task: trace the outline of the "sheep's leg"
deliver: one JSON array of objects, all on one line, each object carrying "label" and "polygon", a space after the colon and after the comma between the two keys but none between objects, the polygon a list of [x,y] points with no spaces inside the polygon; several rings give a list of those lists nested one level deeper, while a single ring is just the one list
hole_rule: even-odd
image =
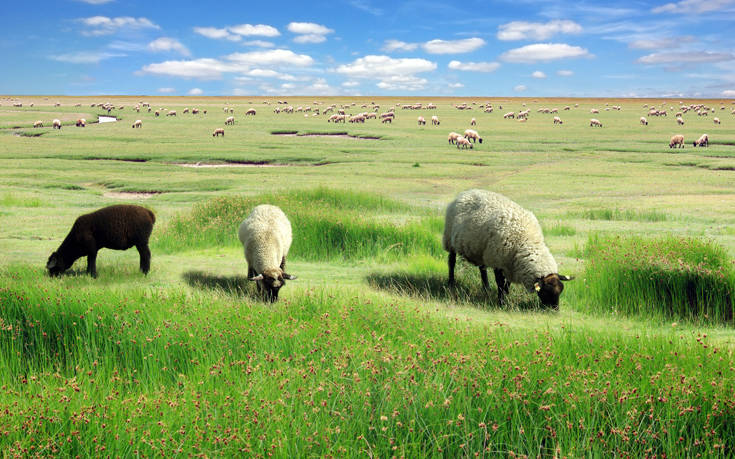
[{"label": "sheep's leg", "polygon": [[454,287],[455,281],[454,273],[456,262],[456,252],[450,250],[448,258],[448,266],[449,278],[448,283],[449,287]]},{"label": "sheep's leg", "polygon": [[93,278],[97,278],[96,264],[97,250],[93,250],[88,253],[87,260],[87,273],[91,275]]},{"label": "sheep's leg", "polygon": [[280,266],[280,269],[285,272],[286,260],[285,256],[283,256],[282,259]]},{"label": "sheep's leg", "polygon": [[140,244],[136,246],[140,256],[140,269],[146,276],[150,269],[151,252],[147,244]]},{"label": "sheep's leg", "polygon": [[498,298],[499,304],[503,304],[505,295],[509,293],[510,284],[505,277],[501,269],[494,269],[495,278],[498,290]]},{"label": "sheep's leg", "polygon": [[488,278],[487,269],[485,266],[480,266],[479,269],[481,277],[483,287],[485,290],[489,290],[489,282]]}]

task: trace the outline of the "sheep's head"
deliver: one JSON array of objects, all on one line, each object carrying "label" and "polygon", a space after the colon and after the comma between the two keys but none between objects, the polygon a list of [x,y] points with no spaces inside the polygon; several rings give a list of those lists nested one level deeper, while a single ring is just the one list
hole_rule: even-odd
[{"label": "sheep's head", "polygon": [[559,298],[564,288],[562,281],[574,280],[574,277],[566,276],[555,273],[553,273],[537,280],[534,285],[535,290],[537,293],[541,302],[545,306],[549,306],[558,310]]},{"label": "sheep's head", "polygon": [[57,253],[59,252],[53,252],[50,256],[47,262],[46,267],[48,271],[50,276],[54,277],[60,275],[67,270],[70,266],[62,256]]},{"label": "sheep's head", "polygon": [[272,268],[264,270],[264,272],[248,279],[251,281],[257,281],[260,291],[263,292],[267,301],[272,302],[277,301],[280,288],[285,284],[285,280],[294,280],[298,278],[283,271],[279,268]]}]

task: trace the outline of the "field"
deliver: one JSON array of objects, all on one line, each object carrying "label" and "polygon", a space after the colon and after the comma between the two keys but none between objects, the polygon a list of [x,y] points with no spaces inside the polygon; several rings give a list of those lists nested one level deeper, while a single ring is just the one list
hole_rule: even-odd
[{"label": "field", "polygon": [[[78,97],[0,96],[0,335],[0,449],[4,456],[336,456],[402,457],[589,456],[735,456],[735,132],[734,104],[728,100],[681,100],[684,105],[703,103],[715,109],[708,117],[685,112],[682,127],[674,119],[680,100],[343,97],[286,98],[292,107],[348,105],[347,114],[396,106],[394,123],[331,124],[324,115],[274,113],[274,98]],[[472,187],[501,192],[536,214],[562,274],[577,276],[565,285],[558,312],[540,308],[535,296],[514,285],[507,305],[498,305],[495,290],[483,292],[476,268],[460,260],[457,290],[446,290],[446,255],[440,246],[444,209],[457,193]],[[137,203],[154,210],[158,219],[151,238],[152,270],[147,277],[138,272],[138,252],[100,251],[97,280],[85,275],[86,260],[79,259],[68,276],[48,278],[44,265],[79,215],[113,203]],[[281,206],[294,224],[294,242],[287,266],[298,279],[287,283],[277,304],[262,303],[249,281],[236,227],[254,205],[267,202]],[[461,152],[446,141],[449,131],[464,132],[473,116],[484,142]],[[108,101],[125,109],[111,111],[118,123],[94,123],[105,111],[89,104]],[[174,117],[132,110],[141,100],[179,113]],[[668,117],[648,117],[649,126],[639,125],[645,104],[668,108]],[[402,110],[400,104],[435,102],[437,110]],[[530,109],[528,122],[503,119],[503,113]],[[627,266],[641,276],[612,279],[614,269]],[[540,107],[557,108],[564,124],[556,126]],[[442,125],[417,126],[416,118],[436,114]],[[673,133],[685,135],[684,149],[668,148]],[[234,107],[235,126],[224,126],[224,107]],[[694,148],[691,141],[709,133],[710,147]],[[490,101],[495,109],[486,114],[476,105]],[[73,126],[79,116],[90,122],[84,129]],[[54,117],[65,123],[61,130],[50,129]],[[599,118],[603,128],[589,127],[590,117]],[[211,136],[217,127],[225,127],[225,137]],[[195,106],[208,114],[182,113]],[[472,111],[452,107],[466,101]],[[143,129],[130,129],[141,118]]]}]

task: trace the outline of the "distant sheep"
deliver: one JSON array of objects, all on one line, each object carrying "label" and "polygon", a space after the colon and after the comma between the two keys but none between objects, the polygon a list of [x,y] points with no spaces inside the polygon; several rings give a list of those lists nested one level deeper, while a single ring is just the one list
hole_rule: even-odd
[{"label": "distant sheep", "polygon": [[219,128],[215,129],[212,135],[215,137],[220,136],[218,135],[224,136],[225,134],[225,130],[222,128]]},{"label": "distant sheep", "polygon": [[460,134],[455,132],[450,132],[448,135],[448,143],[450,143],[454,144],[456,141],[460,136]]},{"label": "distant sheep", "polygon": [[256,110],[251,108],[252,109],[248,109],[245,113],[246,116],[252,115],[256,115]]},{"label": "distant sheep", "polygon": [[713,120],[714,124],[718,125],[722,123],[721,122],[719,118],[718,117],[714,117]]},{"label": "distant sheep", "polygon": [[62,124],[60,120],[58,119],[54,119],[52,122],[52,129],[59,129],[59,131],[62,127]]},{"label": "distant sheep", "polygon": [[142,120],[137,120],[132,124],[132,128],[142,128]]},{"label": "distant sheep", "polygon": [[437,126],[441,125],[440,124],[439,118],[435,115],[431,117],[431,119],[432,125]]},{"label": "distant sheep", "polygon": [[426,125],[426,121],[423,116],[419,116],[417,120],[419,126],[420,125]]},{"label": "distant sheep", "polygon": [[174,110],[172,110],[168,112],[166,116],[177,116],[177,112]]},{"label": "distant sheep", "polygon": [[285,272],[286,260],[292,241],[292,230],[290,222],[280,208],[272,205],[263,204],[255,207],[251,213],[242,223],[239,228],[238,237],[243,246],[244,252],[248,267],[247,275],[249,280],[257,282],[258,288],[268,301],[273,302],[277,301],[280,288],[285,284],[285,281],[297,278]]},{"label": "distant sheep", "polygon": [[680,148],[684,148],[684,136],[679,134],[680,135],[675,135],[671,137],[670,144],[669,143],[670,148],[674,148],[677,144]]},{"label": "distant sheep", "polygon": [[[695,147],[699,146],[700,147],[707,147],[709,142],[708,136],[707,134],[703,134],[699,139],[693,142],[693,146]],[[683,145],[683,138],[682,140],[682,147]]]},{"label": "distant sheep", "polygon": [[640,117],[640,124],[643,125],[648,125],[648,121],[647,121],[646,117]]},{"label": "distant sheep", "polygon": [[33,125],[34,128],[38,128],[43,127],[43,122],[40,120],[38,120],[34,122]]},{"label": "distant sheep", "polygon": [[471,141],[478,142],[482,145],[483,140],[482,138],[477,131],[470,129],[468,129],[464,131],[464,137]]},{"label": "distant sheep", "polygon": [[477,123],[475,118],[472,118],[470,124],[472,126],[476,126]]},{"label": "distant sheep", "polygon": [[383,124],[388,123],[392,124],[393,117],[385,117],[387,118],[383,118],[381,121]]},{"label": "distant sheep", "polygon": [[511,118],[515,118],[515,113],[513,112],[509,112],[503,115],[504,120],[505,119]]},{"label": "distant sheep", "polygon": [[594,108],[590,110],[590,113],[595,114],[599,114],[599,110]]},{"label": "distant sheep", "polygon": [[226,118],[225,125],[234,125],[235,120],[233,116],[229,116],[231,117]]},{"label": "distant sheep", "polygon": [[463,148],[463,149],[467,149],[468,148],[473,149],[473,144],[466,138],[460,135],[456,138],[455,143],[458,149]]},{"label": "distant sheep", "polygon": [[449,286],[453,287],[455,283],[454,273],[457,254],[479,268],[484,289],[489,289],[487,268],[493,268],[498,289],[498,300],[502,305],[511,283],[519,283],[530,292],[536,292],[543,305],[558,308],[559,297],[564,287],[561,281],[568,281],[574,278],[558,274],[557,264],[545,243],[541,228],[535,215],[501,194],[476,189],[463,192],[447,207],[443,237],[443,248],[448,252]]},{"label": "distant sheep", "polygon": [[77,128],[78,127],[85,127],[86,125],[86,119],[82,118],[81,118],[77,120],[75,124]]},{"label": "distant sheep", "polygon": [[160,111],[158,110],[156,110],[154,114],[155,114],[155,117],[159,117],[160,115]]},{"label": "distant sheep", "polygon": [[155,222],[155,216],[151,210],[135,205],[113,205],[78,217],[74,223],[71,230],[57,250],[51,254],[46,264],[46,268],[51,276],[58,276],[71,267],[78,258],[87,256],[87,273],[97,278],[96,263],[97,252],[104,247],[115,250],[127,250],[135,245],[140,255],[140,270],[145,274],[149,273],[151,254],[147,244]]},{"label": "distant sheep", "polygon": [[591,119],[590,120],[590,126],[593,127],[603,127],[602,123],[597,119],[593,118]]},{"label": "distant sheep", "polygon": [[683,125],[685,124],[684,120],[680,117],[679,116],[676,120],[678,125]]},{"label": "distant sheep", "polygon": [[563,124],[563,122],[560,117],[556,116],[554,116],[553,121],[554,124]]}]

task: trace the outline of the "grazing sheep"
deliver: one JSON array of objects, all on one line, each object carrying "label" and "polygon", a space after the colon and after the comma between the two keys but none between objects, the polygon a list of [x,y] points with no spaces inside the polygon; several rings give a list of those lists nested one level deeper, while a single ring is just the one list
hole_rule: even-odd
[{"label": "grazing sheep", "polygon": [[193,116],[194,115],[199,114],[199,109],[197,108],[192,108],[191,112]]},{"label": "grazing sheep", "polygon": [[155,114],[155,117],[159,117],[160,115],[160,111],[158,110],[156,110],[154,114]]},{"label": "grazing sheep", "polygon": [[448,142],[454,144],[456,141],[460,136],[460,134],[455,132],[450,132],[448,136]]},{"label": "grazing sheep", "polygon": [[590,113],[595,114],[599,114],[599,110],[594,108],[593,107],[590,111]]},{"label": "grazing sheep", "polygon": [[384,124],[387,123],[393,124],[393,118],[392,116],[388,116],[388,117],[382,119],[380,122]]},{"label": "grazing sheep", "polygon": [[464,131],[464,137],[472,141],[478,142],[482,145],[483,140],[480,136],[477,131],[470,129],[468,129]]},{"label": "grazing sheep", "polygon": [[255,207],[251,213],[242,223],[239,228],[238,235],[244,249],[244,253],[248,266],[248,280],[257,282],[258,288],[268,301],[273,302],[277,301],[280,288],[285,284],[285,280],[292,280],[297,278],[285,272],[286,258],[292,242],[292,230],[290,222],[280,208],[271,205],[263,204]]},{"label": "grazing sheep", "polygon": [[676,120],[678,125],[683,125],[685,124],[684,120],[680,117],[679,116]]},{"label": "grazing sheep", "polygon": [[216,137],[217,136],[221,135],[224,136],[225,134],[225,130],[222,128],[219,128],[215,129],[212,135]]},{"label": "grazing sheep", "polygon": [[441,125],[440,124],[440,122],[437,116],[433,115],[431,118],[432,125],[437,126]]},{"label": "grazing sheep", "polygon": [[61,121],[58,119],[54,119],[52,122],[52,129],[59,129],[59,131],[62,127]]},{"label": "grazing sheep", "polygon": [[595,126],[599,127],[603,127],[602,123],[597,119],[593,118],[591,119],[590,120],[590,125],[591,127]]},{"label": "grazing sheep", "polygon": [[43,127],[43,122],[40,120],[38,120],[33,123],[33,127],[36,128]]},{"label": "grazing sheep", "polygon": [[475,118],[472,118],[470,124],[472,126],[476,126],[477,123]]},{"label": "grazing sheep", "polygon": [[77,126],[75,127],[85,127],[86,125],[86,119],[82,118],[81,118],[77,120],[75,125]]},{"label": "grazing sheep", "polygon": [[422,125],[426,125],[426,121],[423,116],[419,116],[417,120],[419,126]]},{"label": "grazing sheep", "polygon": [[554,116],[553,121],[554,124],[563,124],[563,122],[560,117],[556,116]]},{"label": "grazing sheep", "polygon": [[515,113],[513,112],[509,112],[503,115],[504,120],[505,119],[511,118],[515,118]]},{"label": "grazing sheep", "polygon": [[[707,147],[709,142],[707,134],[703,134],[699,139],[693,142],[693,146],[695,147],[699,146],[700,147]],[[682,147],[683,145],[683,138],[682,140]]]},{"label": "grazing sheep", "polygon": [[190,113],[189,112],[188,106],[187,108],[184,108],[183,113],[184,114]]},{"label": "grazing sheep", "polygon": [[177,116],[177,112],[174,110],[172,110],[168,112],[166,116]]},{"label": "grazing sheep", "polygon": [[458,149],[461,147],[465,149],[469,148],[473,150],[473,144],[466,138],[460,135],[456,138],[455,142]]},{"label": "grazing sheep", "polygon": [[674,148],[675,145],[679,145],[679,148],[684,148],[684,136],[679,134],[671,137],[670,144],[670,148]]},{"label": "grazing sheep", "polygon": [[648,122],[646,118],[644,117],[640,117],[640,124],[643,125],[648,125]]},{"label": "grazing sheep", "polygon": [[229,116],[231,117],[226,118],[225,125],[234,125],[234,123],[235,121],[233,116]]},{"label": "grazing sheep", "polygon": [[252,109],[248,109],[245,113],[246,116],[251,115],[256,115],[256,110],[251,108]]},{"label": "grazing sheep", "polygon": [[483,286],[489,290],[487,268],[493,268],[498,289],[498,300],[502,305],[511,283],[520,283],[530,292],[536,292],[543,305],[558,308],[559,297],[564,287],[561,281],[574,279],[558,274],[557,264],[545,243],[541,228],[534,214],[501,194],[477,189],[461,192],[447,208],[443,238],[443,248],[448,252],[449,282],[450,288],[455,285],[454,271],[457,253],[479,269]]},{"label": "grazing sheep", "polygon": [[714,124],[718,125],[722,123],[721,122],[719,118],[718,117],[714,117],[713,120]]},{"label": "grazing sheep", "polygon": [[142,120],[137,120],[133,123],[132,128],[142,128]]},{"label": "grazing sheep", "polygon": [[155,216],[153,212],[143,207],[135,205],[113,205],[79,217],[75,221],[71,230],[57,250],[51,254],[47,262],[46,267],[51,276],[59,275],[71,267],[78,258],[87,256],[87,273],[93,277],[97,277],[96,264],[96,258],[98,250],[105,248],[116,250],[127,250],[135,245],[140,255],[140,270],[145,274],[149,273],[151,253],[147,244],[155,222]]}]

